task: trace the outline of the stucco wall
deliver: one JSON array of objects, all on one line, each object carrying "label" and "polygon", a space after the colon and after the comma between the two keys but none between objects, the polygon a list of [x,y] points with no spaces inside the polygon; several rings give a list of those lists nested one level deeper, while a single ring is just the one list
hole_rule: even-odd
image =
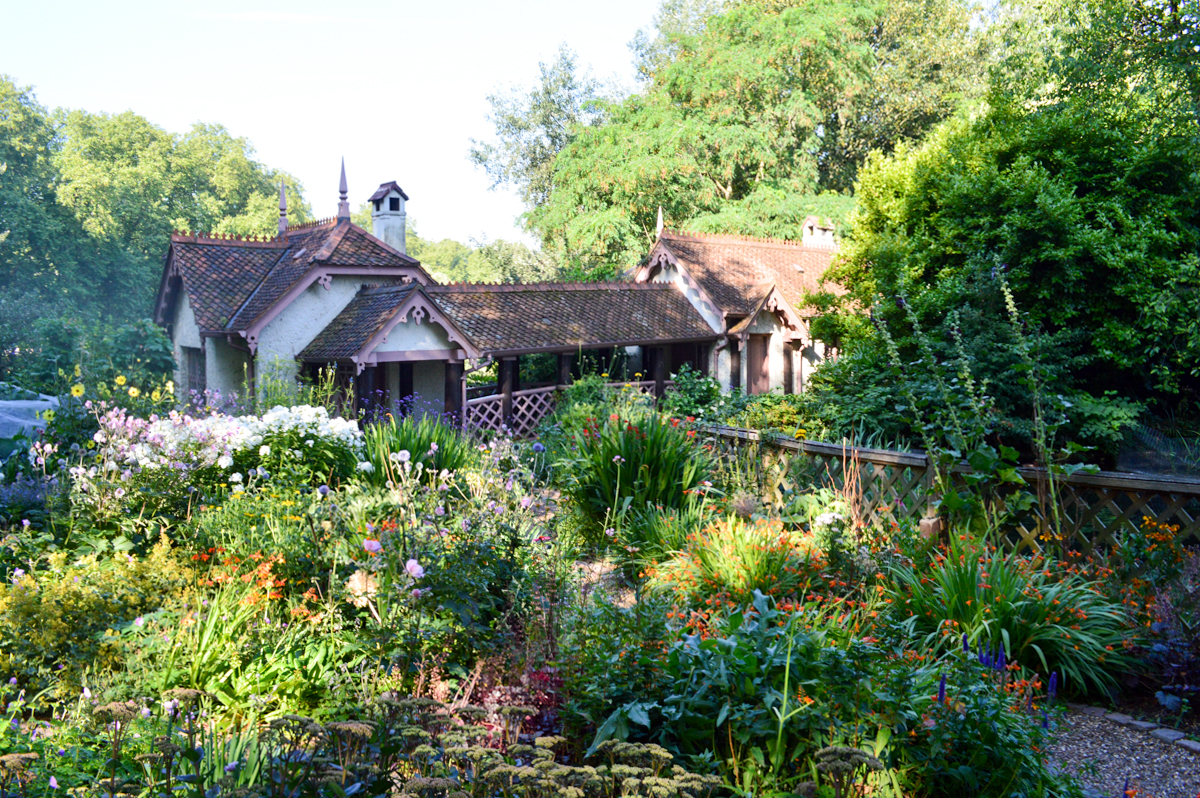
[{"label": "stucco wall", "polygon": [[299,366],[294,357],[348,305],[362,285],[364,278],[360,276],[334,276],[328,291],[315,282],[266,325],[260,333],[256,356],[261,369],[269,369],[280,376],[297,374]]},{"label": "stucco wall", "polygon": [[445,406],[445,361],[414,361],[413,369],[414,412],[440,414],[444,412]]},{"label": "stucco wall", "polygon": [[175,366],[173,377],[176,400],[181,402],[186,400],[187,388],[186,358],[183,351],[184,347],[201,348],[201,336],[186,292],[180,290],[172,324],[173,337],[173,351]]},{"label": "stucco wall", "polygon": [[206,387],[211,391],[219,391],[222,397],[227,397],[234,392],[240,397],[245,397],[245,380],[248,372],[249,358],[248,353],[232,348],[222,338],[209,338],[206,342]]},{"label": "stucco wall", "polygon": [[388,334],[387,340],[378,345],[373,351],[384,352],[458,348],[458,344],[451,343],[444,329],[438,324],[428,318],[418,325],[410,312],[408,322],[397,324]]}]

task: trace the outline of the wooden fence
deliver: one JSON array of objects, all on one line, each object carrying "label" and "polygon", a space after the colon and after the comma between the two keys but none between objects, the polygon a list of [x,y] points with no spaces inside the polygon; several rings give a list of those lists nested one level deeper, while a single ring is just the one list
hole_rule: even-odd
[{"label": "wooden fence", "polygon": [[[791,470],[793,457],[802,456],[817,482],[841,491],[850,475],[857,483],[864,520],[876,521],[886,515],[904,519],[920,519],[935,496],[933,489],[934,470],[925,454],[846,446],[774,436],[762,439],[757,431],[730,427],[711,426],[704,429],[716,448],[727,452],[758,445],[762,456],[784,470]],[[1140,529],[1144,518],[1179,527],[1179,539],[1185,543],[1200,544],[1200,480],[1109,472],[1055,477],[1066,544],[1089,554],[1094,546],[1110,547],[1122,531]],[[1042,550],[1046,542],[1047,473],[1044,469],[1020,468],[1019,473],[1042,500],[1013,517],[1011,536],[1017,549]],[[971,471],[965,464],[956,469],[959,474]]]},{"label": "wooden fence", "polygon": [[[522,438],[531,435],[541,421],[553,412],[560,392],[568,386],[562,385],[551,385],[512,392],[509,419],[505,421],[504,395],[497,393],[473,396],[469,394],[464,406],[464,427],[474,431],[498,431],[508,428],[515,437]],[[609,388],[626,389],[643,394],[653,394],[656,382],[652,381],[624,381],[607,383]],[[674,383],[668,379],[665,384],[669,387]]]}]

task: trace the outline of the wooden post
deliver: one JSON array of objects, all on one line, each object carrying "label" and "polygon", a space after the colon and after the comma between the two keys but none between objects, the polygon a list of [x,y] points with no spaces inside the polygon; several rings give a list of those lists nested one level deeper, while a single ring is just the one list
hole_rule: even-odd
[{"label": "wooden post", "polygon": [[377,380],[377,366],[366,366],[356,380],[357,396],[357,409],[361,418],[366,416],[375,408],[375,392]]},{"label": "wooden post", "polygon": [[446,418],[461,427],[463,423],[463,392],[462,385],[463,381],[464,363],[460,361],[447,361],[445,368],[444,403],[444,410]]},{"label": "wooden post", "polygon": [[791,341],[784,341],[783,348],[783,393],[789,395],[795,393],[794,367],[795,355],[795,349]]},{"label": "wooden post", "polygon": [[569,385],[572,381],[572,370],[574,358],[574,353],[559,353],[557,357],[557,384],[561,386]]},{"label": "wooden post", "polygon": [[502,358],[499,363],[498,375],[499,389],[502,396],[502,422],[511,428],[513,420],[513,393],[518,389],[519,371],[519,363],[516,357]]},{"label": "wooden post", "polygon": [[741,361],[740,338],[736,337],[729,337],[728,342],[727,349],[729,353],[730,369],[730,386],[731,390],[741,388]]},{"label": "wooden post", "polygon": [[653,367],[654,395],[657,399],[661,399],[665,392],[665,384],[667,376],[669,350],[666,346],[653,347]]},{"label": "wooden post", "polygon": [[397,364],[399,372],[399,385],[398,389],[399,399],[399,408],[404,416],[408,416],[412,414],[414,402],[414,368],[412,362],[401,362]]}]

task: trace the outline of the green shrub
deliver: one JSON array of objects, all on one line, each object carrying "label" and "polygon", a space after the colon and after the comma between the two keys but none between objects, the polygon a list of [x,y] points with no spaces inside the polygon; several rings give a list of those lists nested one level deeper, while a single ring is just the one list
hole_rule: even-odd
[{"label": "green shrub", "polygon": [[638,563],[657,563],[686,548],[690,536],[710,525],[717,511],[706,492],[695,491],[687,495],[682,506],[677,508],[668,508],[647,505],[641,508],[632,508],[622,527],[619,541],[631,561]]},{"label": "green shrub", "polygon": [[575,435],[576,451],[557,464],[567,492],[593,526],[592,544],[602,543],[606,522],[615,527],[629,509],[646,507],[683,508],[688,493],[695,490],[708,475],[711,465],[709,457],[690,439],[695,433],[678,428],[677,424],[655,414],[649,415],[639,423],[624,421],[616,414],[612,414],[596,428],[585,427]]},{"label": "green shrub", "polygon": [[1099,584],[1082,580],[1053,560],[1026,558],[991,551],[978,556],[972,553],[953,555],[928,568],[899,566],[893,572],[898,586],[893,596],[896,606],[909,615],[904,626],[914,634],[925,635],[925,645],[936,651],[960,645],[960,634],[966,633],[972,646],[1005,650],[1008,661],[1045,676],[1057,670],[1067,691],[1110,690],[1117,686],[1115,674],[1128,671],[1133,662],[1122,645],[1133,631],[1129,616],[1119,600],[1106,596]]},{"label": "green shrub", "polygon": [[671,634],[667,627],[669,600],[652,595],[643,595],[629,607],[613,602],[601,589],[580,596],[563,611],[559,666],[564,685],[563,718],[567,732],[576,739],[589,735],[604,721],[613,708],[657,692],[661,681],[661,660]]},{"label": "green shrub", "polygon": [[[716,763],[729,785],[743,795],[791,795],[813,779],[829,784],[816,768],[817,752],[828,744],[855,743],[885,762],[886,768],[867,777],[873,794],[949,796],[954,795],[1045,795],[1059,787],[1038,750],[1044,743],[1039,716],[1026,714],[1022,700],[1018,710],[993,673],[963,655],[924,665],[899,647],[855,637],[853,617],[811,604],[785,611],[759,592],[749,606],[734,611],[704,634],[686,636],[671,645],[661,660],[663,673],[644,694],[616,709],[598,730],[593,748],[606,739],[650,739],[681,756]],[[938,682],[948,674],[947,705],[937,702]]]},{"label": "green shrub", "polygon": [[422,463],[426,471],[443,471],[457,472],[467,467],[476,457],[473,442],[459,430],[435,417],[424,415],[415,418],[411,416],[398,420],[390,414],[386,419],[366,425],[364,433],[367,457],[374,467],[369,479],[375,484],[383,485],[401,462]]},{"label": "green shrub", "polygon": [[653,573],[652,584],[658,589],[668,590],[682,602],[696,607],[710,597],[719,596],[739,604],[750,601],[756,591],[779,597],[793,595],[809,586],[806,576],[814,570],[806,565],[809,557],[794,545],[791,537],[778,521],[748,521],[732,516],[720,519],[688,537],[685,548],[675,556],[661,563]]},{"label": "green shrub", "polygon": [[61,698],[78,694],[84,672],[101,673],[123,669],[127,655],[125,634],[134,628],[138,620],[178,600],[194,582],[192,572],[171,549],[170,543],[163,539],[145,559],[122,553],[105,558],[92,555],[68,565],[66,552],[51,553],[40,568],[24,574],[14,572],[9,583],[0,584],[0,679],[14,679],[31,694],[48,689]]},{"label": "green shrub", "polygon": [[684,364],[673,377],[674,385],[666,392],[662,402],[662,412],[667,415],[680,417],[709,418],[718,408],[718,404],[721,400],[721,388],[719,382],[696,371],[689,364]]}]

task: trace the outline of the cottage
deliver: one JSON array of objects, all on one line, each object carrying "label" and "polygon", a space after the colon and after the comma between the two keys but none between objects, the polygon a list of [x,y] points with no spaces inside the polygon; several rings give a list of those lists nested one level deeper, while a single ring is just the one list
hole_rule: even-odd
[{"label": "cottage", "polygon": [[[274,238],[250,239],[181,233],[171,237],[154,313],[174,343],[180,400],[191,392],[252,390],[265,368],[282,377],[333,367],[363,407],[406,400],[421,409],[447,413],[470,424],[531,426],[548,403],[547,387],[520,388],[520,358],[540,352],[558,355],[558,384],[569,381],[578,353],[592,349],[608,355],[623,348],[640,366],[646,389],[661,393],[671,373],[686,363],[717,378],[726,390],[743,387],[750,393],[801,391],[811,370],[831,352],[811,337],[804,293],[822,288],[822,277],[836,246],[830,229],[810,217],[801,242],[683,233],[662,228],[646,262],[630,283],[437,284],[420,264],[405,253],[406,193],[394,182],[384,183],[371,197],[372,232],[351,223],[343,164],[338,216],[319,222],[289,226],[282,186],[278,232]],[[465,373],[489,361],[499,364],[495,396],[467,398]]]}]

